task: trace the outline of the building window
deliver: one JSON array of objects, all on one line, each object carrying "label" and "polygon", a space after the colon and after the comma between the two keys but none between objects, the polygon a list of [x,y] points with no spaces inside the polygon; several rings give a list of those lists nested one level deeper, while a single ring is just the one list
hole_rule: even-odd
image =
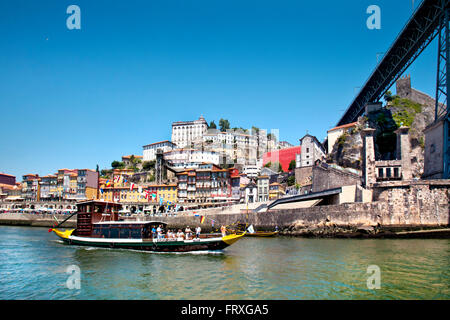
[{"label": "building window", "polygon": [[399,168],[394,168],[394,177],[399,178],[400,176],[399,172]]},{"label": "building window", "polygon": [[384,172],[383,173],[383,168],[378,168],[378,177],[383,178]]},{"label": "building window", "polygon": [[386,177],[389,178],[391,177],[391,168],[386,168]]}]

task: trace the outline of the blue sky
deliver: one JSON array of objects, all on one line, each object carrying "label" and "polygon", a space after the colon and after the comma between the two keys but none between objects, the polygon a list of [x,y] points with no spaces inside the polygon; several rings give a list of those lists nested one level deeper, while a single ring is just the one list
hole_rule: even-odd
[{"label": "blue sky", "polygon": [[[209,121],[227,118],[232,126],[249,128],[253,125],[267,129],[279,129],[281,139],[296,144],[307,131],[323,140],[328,129],[334,126],[377,64],[377,53],[386,52],[412,13],[412,0],[296,1],[197,0],[91,1],[30,1],[0,1],[0,108],[1,112],[0,171],[15,175],[18,181],[26,173],[50,174],[61,168],[105,168],[125,154],[142,154],[142,145],[171,138],[171,122],[197,119],[201,114]],[[409,70],[414,87],[432,96],[435,89],[437,45],[435,40]],[[81,10],[81,30],[69,30],[66,26],[67,6],[77,4]],[[367,7],[374,4],[381,8],[381,30],[370,30],[366,27]]]}]

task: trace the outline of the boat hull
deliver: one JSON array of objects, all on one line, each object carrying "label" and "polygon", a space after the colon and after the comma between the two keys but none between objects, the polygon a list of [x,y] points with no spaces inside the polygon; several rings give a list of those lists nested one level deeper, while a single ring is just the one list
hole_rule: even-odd
[{"label": "boat hull", "polygon": [[66,243],[72,245],[98,247],[109,248],[128,249],[144,251],[161,252],[180,252],[203,251],[213,251],[222,250],[240,239],[244,235],[228,235],[224,237],[189,240],[161,239],[157,240],[133,239],[110,239],[100,238],[82,237],[72,236],[72,230],[66,231],[52,230]]}]

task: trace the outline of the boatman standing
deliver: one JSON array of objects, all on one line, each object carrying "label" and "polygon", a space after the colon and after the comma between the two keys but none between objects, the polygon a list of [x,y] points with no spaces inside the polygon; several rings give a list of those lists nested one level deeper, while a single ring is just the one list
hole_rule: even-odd
[{"label": "boatman standing", "polygon": [[220,229],[223,237],[226,236],[226,228],[223,224]]}]

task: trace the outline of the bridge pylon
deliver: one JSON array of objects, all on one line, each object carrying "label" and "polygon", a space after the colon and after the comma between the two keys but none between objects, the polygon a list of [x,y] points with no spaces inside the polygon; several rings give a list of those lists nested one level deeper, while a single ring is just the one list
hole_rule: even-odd
[{"label": "bridge pylon", "polygon": [[[450,91],[450,83],[448,80],[448,74],[450,71],[450,8],[445,5],[444,13],[440,18],[438,41],[437,77],[436,86],[435,120],[435,123],[442,121],[443,130],[443,168],[443,179],[449,179],[450,177],[450,114],[448,106],[448,94]],[[442,0],[443,7],[446,1]]]}]

